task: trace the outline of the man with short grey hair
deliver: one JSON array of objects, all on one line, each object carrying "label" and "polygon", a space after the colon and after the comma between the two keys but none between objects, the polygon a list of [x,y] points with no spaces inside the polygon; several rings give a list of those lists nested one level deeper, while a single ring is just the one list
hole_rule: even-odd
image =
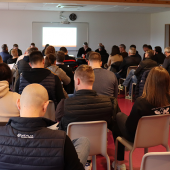
[{"label": "man with short grey hair", "polygon": [[162,66],[169,72],[170,75],[170,47],[166,47],[164,50],[165,55],[166,57],[164,61]]}]

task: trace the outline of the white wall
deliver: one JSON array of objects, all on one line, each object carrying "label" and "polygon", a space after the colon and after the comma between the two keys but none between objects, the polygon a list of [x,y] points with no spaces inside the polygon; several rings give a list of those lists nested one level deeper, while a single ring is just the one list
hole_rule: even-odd
[{"label": "white wall", "polygon": [[163,50],[165,47],[165,24],[170,24],[170,11],[167,12],[163,12],[159,13],[151,14],[151,45],[153,45],[153,47],[158,45],[162,47]]},{"label": "white wall", "polygon": [[[109,13],[87,12],[76,12],[78,18],[76,22],[89,22],[89,46],[94,50],[96,49],[99,42],[102,42],[105,46],[107,51],[110,52],[112,45],[118,45],[123,42],[128,48],[132,44],[136,44],[138,52],[143,55],[142,46],[145,43],[150,44],[150,14],[121,13]],[[15,43],[19,44],[20,49],[24,51],[29,46],[32,41],[32,22],[60,22],[59,16],[59,12],[37,11],[0,11],[1,20],[0,25],[0,45],[5,43],[8,44],[9,48],[12,48],[12,45]],[[67,12],[62,14],[67,17],[71,12]],[[42,47],[37,47],[41,50],[42,50]]]}]

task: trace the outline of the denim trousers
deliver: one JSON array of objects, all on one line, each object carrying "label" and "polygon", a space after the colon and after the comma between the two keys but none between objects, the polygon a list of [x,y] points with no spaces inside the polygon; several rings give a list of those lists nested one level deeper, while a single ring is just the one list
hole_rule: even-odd
[{"label": "denim trousers", "polygon": [[126,80],[123,82],[123,86],[128,87],[129,84],[129,96],[131,96],[132,87],[132,83],[137,83],[137,78],[134,74],[135,70],[133,68],[129,73],[127,77],[126,76]]},{"label": "denim trousers", "polygon": [[90,143],[88,139],[89,138],[83,137],[79,137],[81,138],[74,139],[72,142],[78,155],[78,157],[80,160],[80,161],[83,165],[84,167],[86,163],[90,152]]}]

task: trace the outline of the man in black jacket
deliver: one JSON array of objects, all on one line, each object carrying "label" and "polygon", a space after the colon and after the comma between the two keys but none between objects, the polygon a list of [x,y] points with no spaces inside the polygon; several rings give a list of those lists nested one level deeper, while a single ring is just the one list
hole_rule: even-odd
[{"label": "man in black jacket", "polygon": [[[17,100],[17,105],[20,112],[20,117],[15,117],[11,118],[6,126],[0,126],[0,140],[1,150],[0,165],[0,169],[7,170],[11,169],[16,170],[53,170],[84,170],[83,165],[86,163],[89,152],[89,142],[87,138],[83,138],[75,139],[72,143],[69,137],[62,131],[51,129],[48,127],[57,123],[43,117],[47,109],[48,103],[48,93],[46,89],[42,86],[38,84],[31,84],[24,89],[20,99]],[[77,156],[76,150],[80,151]],[[73,143],[76,147],[74,149]],[[80,161],[78,158],[79,155]]]},{"label": "man in black jacket", "polygon": [[164,50],[166,57],[162,66],[169,72],[170,75],[170,47],[166,47]]},{"label": "man in black jacket", "polygon": [[119,73],[116,74],[117,78],[126,78],[127,70],[129,66],[136,66],[140,63],[141,59],[141,57],[137,56],[136,53],[136,49],[134,48],[130,48],[129,51],[129,56],[123,59],[122,65],[121,63],[119,70],[120,69]]},{"label": "man in black jacket", "polygon": [[114,118],[116,114],[120,110],[118,106],[116,98],[101,95],[97,95],[97,93],[93,90],[92,89],[94,81],[94,73],[93,69],[89,66],[85,65],[81,65],[76,69],[75,74],[74,81],[75,79],[75,88],[76,92],[73,97],[62,100],[57,107],[56,112],[56,119],[60,121],[59,125],[59,129],[62,130],[66,131],[69,123],[73,122],[90,121],[95,121],[104,120],[108,123],[108,128],[112,130]]},{"label": "man in black jacket", "polygon": [[166,57],[162,52],[162,48],[160,46],[156,46],[154,50],[154,54],[155,54],[152,59],[158,63],[159,64],[163,64],[164,61]]},{"label": "man in black jacket", "polygon": [[50,100],[53,100],[54,104],[55,102],[55,107],[60,101],[60,100],[64,98],[64,95],[62,87],[61,82],[58,76],[53,74],[50,70],[44,68],[44,58],[41,52],[39,51],[35,51],[31,53],[29,57],[29,61],[32,68],[28,71],[23,71],[19,78],[18,79],[15,87],[15,91],[21,94],[24,88],[28,85],[33,83],[37,83],[42,85],[47,89],[49,96]]}]

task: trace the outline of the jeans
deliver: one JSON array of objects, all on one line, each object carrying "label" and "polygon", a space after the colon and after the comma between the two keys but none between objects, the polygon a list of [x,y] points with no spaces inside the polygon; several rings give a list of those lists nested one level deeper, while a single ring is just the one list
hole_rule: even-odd
[{"label": "jeans", "polygon": [[[127,115],[121,112],[120,112],[116,114],[117,129],[118,129],[116,133],[113,133],[114,141],[116,141],[116,138],[119,136],[123,137],[129,141],[132,142],[134,142],[134,137],[130,136],[130,135],[127,131],[125,124],[126,124],[126,121],[128,117]],[[117,158],[118,161],[123,161],[124,159],[124,155],[125,149],[124,145],[122,145],[119,141],[118,143]]]},{"label": "jeans", "polygon": [[133,68],[129,73],[127,77],[126,76],[126,80],[123,82],[123,86],[128,87],[129,84],[129,96],[131,96],[132,84],[133,83],[137,83],[137,78],[134,74],[135,70]]},{"label": "jeans", "polygon": [[81,137],[77,139],[74,139],[72,142],[78,155],[78,157],[80,160],[80,161],[83,165],[84,167],[87,161],[88,155],[89,157],[90,149],[90,143],[88,139],[89,138],[83,137]]}]

